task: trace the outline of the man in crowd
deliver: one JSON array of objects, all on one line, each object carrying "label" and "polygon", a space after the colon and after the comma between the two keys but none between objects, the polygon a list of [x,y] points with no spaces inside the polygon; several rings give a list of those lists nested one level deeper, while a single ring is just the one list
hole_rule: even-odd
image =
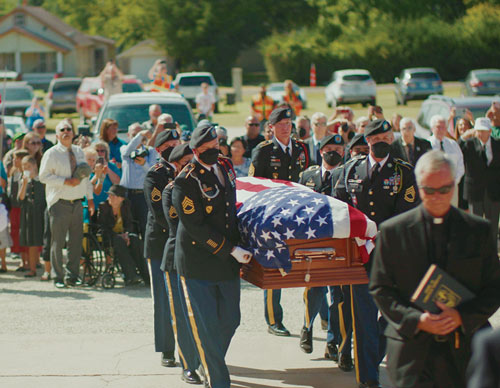
[{"label": "man in crowd", "polygon": [[[491,234],[489,222],[450,206],[455,186],[455,161],[438,149],[422,155],[415,169],[422,205],[383,223],[377,239],[370,280],[370,291],[382,313],[389,323],[385,331],[388,342],[388,358],[387,369],[392,380],[399,387],[448,387],[465,388],[465,372],[470,356],[470,341],[475,332],[488,323],[488,319],[500,307],[500,270],[496,246]],[[475,295],[473,299],[452,308],[440,302],[435,303],[442,312],[436,314],[420,310],[409,300],[432,263],[445,271]],[[404,256],[404,266],[400,261]]]},{"label": "man in crowd", "polygon": [[[352,159],[342,167],[342,171],[334,189],[333,195],[337,198],[348,203],[361,211],[378,224],[398,214],[406,211],[416,206],[419,200],[412,166],[402,160],[393,158],[389,153],[393,139],[393,135],[390,124],[385,119],[378,119],[370,122],[366,127],[364,135],[370,151],[368,156],[358,156]],[[356,370],[356,375],[360,388],[379,388],[379,376],[378,367],[385,354],[384,338],[379,338],[379,330],[377,322],[377,309],[372,298],[369,294],[367,285],[351,285],[353,332],[355,341],[354,354]],[[367,262],[367,270],[371,263]],[[383,321],[379,324],[384,325]]]},{"label": "man in crowd", "polygon": [[271,97],[266,94],[267,91],[265,83],[260,86],[260,92],[252,97],[251,110],[251,114],[256,117],[260,124],[268,120],[271,113],[276,107],[276,102]]},{"label": "man in crowd", "polygon": [[160,105],[156,104],[153,104],[149,106],[149,111],[148,109],[150,120],[143,122],[141,125],[143,128],[149,130],[152,134],[158,123],[158,119],[162,112]]},{"label": "man in crowd", "polygon": [[447,137],[447,124],[445,119],[439,115],[434,115],[430,121],[431,130],[433,134],[429,139],[433,150],[438,149],[448,154],[455,164],[454,170],[456,174],[455,181],[457,186],[453,192],[453,197],[452,202],[453,206],[458,206],[458,184],[464,174],[464,165],[462,152],[457,142]]},{"label": "man in crowd", "polygon": [[210,92],[208,83],[204,82],[201,85],[201,92],[196,97],[196,105],[197,111],[200,116],[203,115],[203,117],[211,121],[213,113],[214,113],[216,100],[212,93]]},{"label": "man in crowd", "polygon": [[257,116],[248,116],[245,122],[245,128],[246,132],[244,136],[244,140],[245,140],[247,144],[247,148],[243,156],[247,158],[251,157],[253,149],[260,143],[265,140],[264,136],[260,134],[260,122]]},{"label": "man in crowd", "polygon": [[415,136],[415,124],[413,120],[405,117],[400,122],[401,137],[395,140],[391,145],[391,154],[393,157],[401,159],[409,163],[414,166],[420,157],[426,152],[432,148],[430,143],[426,140]]},{"label": "man in crowd", "polygon": [[199,358],[204,370],[206,386],[216,388],[230,388],[230,377],[225,361],[225,357],[233,335],[240,322],[240,292],[239,263],[248,263],[252,254],[238,246],[239,238],[236,211],[236,183],[231,161],[227,158],[219,157],[217,137],[215,127],[210,124],[199,126],[194,130],[190,143],[195,156],[193,162],[187,165],[176,178],[172,194],[172,202],[179,219],[175,251],[175,261],[183,291],[185,315],[189,318],[191,332],[197,346]]},{"label": "man in crowd", "polygon": [[43,153],[53,146],[54,144],[49,140],[45,137],[46,133],[46,126],[44,120],[40,119],[36,119],[38,120],[35,120],[32,127],[34,132],[38,134],[41,140],[42,144],[42,153]]},{"label": "man in crowd", "polygon": [[[61,121],[56,127],[56,137],[59,143],[47,151],[42,158],[39,177],[40,181],[46,185],[46,199],[50,217],[51,243],[51,256],[52,278],[56,287],[61,288],[80,285],[79,270],[82,249],[83,229],[83,214],[82,199],[87,196],[90,215],[94,214],[93,189],[87,177],[81,180],[73,176],[78,165],[85,162],[85,157],[81,148],[72,144],[74,133],[72,127],[65,121]],[[68,251],[66,267],[63,267],[63,250],[66,245]]]},{"label": "man in crowd", "polygon": [[495,139],[491,137],[491,122],[487,117],[476,118],[474,127],[475,133],[475,137],[464,141],[460,139],[459,143],[463,152],[465,167],[465,173],[464,196],[468,201],[469,207],[473,214],[490,220],[492,229],[493,238],[496,240],[498,235],[498,230],[500,207],[500,139]]},{"label": "man in crowd", "polygon": [[320,112],[317,112],[312,115],[311,120],[312,136],[305,140],[304,143],[307,145],[310,158],[310,163],[317,165],[321,164],[320,143],[327,133],[327,119],[326,115]]},{"label": "man in crowd", "polygon": [[367,124],[368,124],[370,120],[365,116],[361,116],[363,117],[359,117],[355,122],[356,128],[356,133],[364,133],[365,128]]},{"label": "man in crowd", "polygon": [[293,91],[293,80],[286,80],[284,83],[284,89],[283,102],[287,103],[292,109],[295,116],[299,116],[303,106],[301,98],[298,92]]},{"label": "man in crowd", "polygon": [[173,116],[167,113],[163,113],[158,117],[157,124],[155,127],[153,132],[151,138],[148,139],[147,144],[147,145],[152,147],[155,146],[157,136],[162,132],[163,132],[167,129],[174,129],[172,128],[165,128],[170,124],[174,124]]},{"label": "man in crowd", "polygon": [[310,137],[311,123],[308,117],[306,116],[300,116],[296,118],[296,129],[297,135],[300,140],[304,140]]},{"label": "man in crowd", "polygon": [[[274,138],[261,143],[256,147],[252,155],[252,163],[249,170],[249,176],[261,177],[273,179],[278,179],[298,182],[300,173],[308,167],[309,163],[307,148],[304,143],[295,140],[291,137],[292,125],[292,112],[290,108],[282,107],[274,110],[271,114],[268,123],[274,132]],[[291,334],[282,323],[283,315],[283,311],[280,303],[281,293],[281,289],[264,290],[265,319],[268,325],[268,332],[275,335],[282,336],[288,336]]]}]

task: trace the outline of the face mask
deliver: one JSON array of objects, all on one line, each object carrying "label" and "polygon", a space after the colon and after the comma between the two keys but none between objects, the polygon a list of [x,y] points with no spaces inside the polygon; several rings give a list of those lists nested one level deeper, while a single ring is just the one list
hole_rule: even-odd
[{"label": "face mask", "polygon": [[175,147],[169,147],[167,148],[161,152],[161,155],[164,160],[168,161],[168,159],[171,153],[174,148]]},{"label": "face mask", "polygon": [[385,158],[388,154],[390,150],[391,147],[389,143],[383,142],[378,142],[376,143],[371,145],[371,149],[373,153],[376,158]]},{"label": "face mask", "polygon": [[199,159],[204,163],[208,165],[212,165],[216,163],[218,158],[219,152],[216,148],[211,148],[198,155]]},{"label": "face mask", "polygon": [[331,151],[329,152],[323,153],[323,158],[326,163],[331,166],[336,166],[342,160],[342,156],[337,152],[335,151]]},{"label": "face mask", "polygon": [[304,138],[305,137],[307,132],[305,128],[299,127],[299,136],[300,138]]}]

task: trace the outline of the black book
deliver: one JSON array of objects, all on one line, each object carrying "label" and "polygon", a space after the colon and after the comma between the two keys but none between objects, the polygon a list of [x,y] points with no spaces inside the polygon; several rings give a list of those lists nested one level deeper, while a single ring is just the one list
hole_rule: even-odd
[{"label": "black book", "polygon": [[440,313],[441,309],[434,302],[438,301],[453,309],[459,305],[474,298],[475,295],[446,272],[433,263],[422,279],[419,285],[412,296],[411,301],[420,308],[425,311],[436,314]]}]

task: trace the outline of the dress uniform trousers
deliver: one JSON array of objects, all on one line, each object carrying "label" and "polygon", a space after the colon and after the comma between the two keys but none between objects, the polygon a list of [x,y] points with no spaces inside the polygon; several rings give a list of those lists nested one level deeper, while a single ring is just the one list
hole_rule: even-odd
[{"label": "dress uniform trousers", "polygon": [[264,290],[264,294],[265,318],[268,325],[281,324],[283,319],[283,311],[282,307],[280,303],[281,297],[281,289],[271,289],[267,290]]},{"label": "dress uniform trousers", "polygon": [[191,333],[197,349],[200,361],[203,367],[211,388],[230,388],[230,376],[224,359],[230,344],[231,339],[240,323],[240,278],[220,281],[202,280],[180,277],[180,281],[183,293],[183,307],[186,318],[189,322]]},{"label": "dress uniform trousers", "polygon": [[166,289],[166,284],[165,273],[160,269],[161,260],[152,259],[148,259],[148,265],[151,281],[151,291],[153,300],[154,318],[154,327],[155,349],[156,352],[164,352],[173,357],[175,352],[175,338],[171,321],[171,317],[169,301]]},{"label": "dress uniform trousers", "polygon": [[200,363],[196,349],[195,344],[191,335],[189,325],[183,310],[181,297],[182,293],[181,287],[177,273],[174,271],[170,272],[165,272],[165,276],[167,288],[172,326],[177,339],[179,357],[184,370],[188,369],[189,370],[194,371],[199,367]]}]

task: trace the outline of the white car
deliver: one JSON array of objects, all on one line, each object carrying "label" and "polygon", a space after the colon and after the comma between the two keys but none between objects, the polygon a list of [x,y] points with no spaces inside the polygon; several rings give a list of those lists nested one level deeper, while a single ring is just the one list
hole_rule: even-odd
[{"label": "white car", "polygon": [[6,131],[11,137],[16,133],[19,132],[27,133],[28,129],[22,116],[4,116],[2,117]]},{"label": "white car", "polygon": [[333,72],[331,81],[325,89],[326,102],[329,107],[335,106],[347,103],[362,103],[364,107],[369,104],[376,105],[376,84],[368,70],[360,69],[350,69],[348,70],[341,70]]},{"label": "white car", "polygon": [[[284,82],[279,83],[271,83],[267,88],[267,94],[278,104],[283,101],[283,98],[285,94],[284,86]],[[296,84],[292,82],[294,92],[299,94],[300,98],[302,102],[302,109],[307,109],[307,97],[303,89],[302,89]]]},{"label": "white car", "polygon": [[201,93],[201,84],[205,82],[209,85],[209,93],[213,94],[216,100],[215,109],[216,114],[218,110],[219,97],[218,92],[218,87],[212,73],[208,72],[187,72],[185,73],[178,73],[174,81],[176,87],[185,99],[190,103],[191,107],[196,107],[195,99],[198,94]]}]

